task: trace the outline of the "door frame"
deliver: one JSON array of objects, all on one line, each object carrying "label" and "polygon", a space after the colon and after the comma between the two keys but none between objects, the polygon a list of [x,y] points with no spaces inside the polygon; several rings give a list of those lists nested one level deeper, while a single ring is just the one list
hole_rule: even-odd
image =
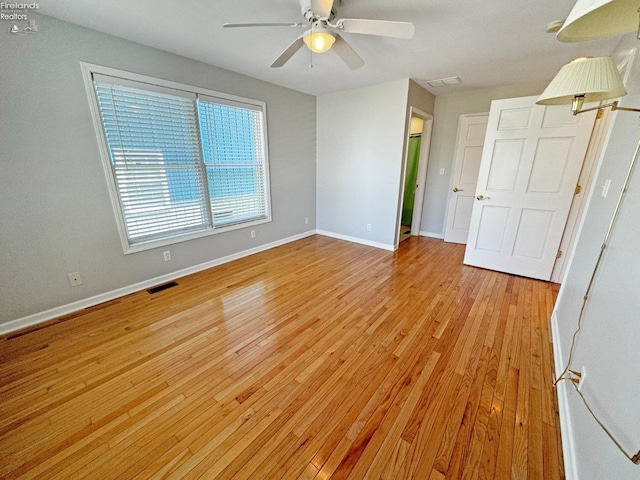
[{"label": "door frame", "polygon": [[607,108],[600,110],[602,114],[597,116],[578,181],[580,192],[574,196],[559,249],[562,253],[560,257],[556,259],[550,281],[556,283],[564,283],[568,268],[569,260],[573,255],[576,247],[580,224],[586,212],[586,206],[599,163],[612,118],[612,110]]},{"label": "door frame", "polygon": [[412,117],[418,117],[424,121],[419,156],[417,178],[416,176],[417,187],[415,191],[414,206],[412,217],[411,236],[418,236],[420,232],[423,204],[426,190],[425,186],[429,156],[434,116],[413,106],[410,106],[407,118],[404,154],[402,165],[399,199],[398,204],[394,249],[398,249],[401,226],[402,209],[404,201],[403,195],[409,151],[408,147],[410,135],[410,123]]}]

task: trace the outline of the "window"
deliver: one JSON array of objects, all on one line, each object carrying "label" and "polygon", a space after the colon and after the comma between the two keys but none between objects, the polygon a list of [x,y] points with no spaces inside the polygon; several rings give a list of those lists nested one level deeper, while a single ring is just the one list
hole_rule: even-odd
[{"label": "window", "polygon": [[125,254],[201,236],[270,221],[267,150],[266,143],[265,107],[263,102],[233,97],[192,87],[83,64],[86,80],[90,81],[96,127],[102,144],[103,160],[111,189]]}]

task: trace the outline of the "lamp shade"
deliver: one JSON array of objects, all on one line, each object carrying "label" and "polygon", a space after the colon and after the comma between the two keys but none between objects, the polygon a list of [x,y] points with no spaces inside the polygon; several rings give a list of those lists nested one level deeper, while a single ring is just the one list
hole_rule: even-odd
[{"label": "lamp shade", "polygon": [[564,42],[578,42],[603,38],[622,34],[633,31],[638,30],[640,0],[578,0],[563,25],[556,35],[557,39]]},{"label": "lamp shade", "polygon": [[334,35],[325,28],[312,28],[304,33],[303,40],[309,49],[315,53],[323,53],[327,51],[331,48],[335,41]]},{"label": "lamp shade", "polygon": [[571,104],[576,96],[584,98],[584,102],[594,102],[616,98],[626,95],[626,91],[623,85],[620,74],[613,60],[609,57],[600,57],[596,58],[582,58],[576,59],[563,67],[535,103],[542,105],[556,105]]}]

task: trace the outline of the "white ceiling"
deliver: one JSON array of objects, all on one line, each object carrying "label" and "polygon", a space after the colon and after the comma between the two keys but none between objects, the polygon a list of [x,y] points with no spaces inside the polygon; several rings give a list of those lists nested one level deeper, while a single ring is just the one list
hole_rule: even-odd
[{"label": "white ceiling", "polygon": [[550,80],[563,64],[578,56],[601,56],[611,54],[620,37],[568,45],[556,40],[554,35],[545,33],[546,23],[566,17],[576,0],[349,0],[335,1],[339,17],[410,21],[415,24],[416,33],[412,41],[346,33],[342,35],[366,62],[365,67],[350,71],[333,52],[312,56],[313,68],[309,68],[311,56],[307,49],[301,49],[283,68],[273,69],[268,66],[304,29],[284,27],[266,28],[222,29],[224,22],[302,22],[298,0],[108,0],[45,0],[39,2],[39,12],[54,17],[310,94],[317,95],[410,77],[418,82],[446,77],[459,76],[463,84],[429,89],[435,95],[499,86]]}]

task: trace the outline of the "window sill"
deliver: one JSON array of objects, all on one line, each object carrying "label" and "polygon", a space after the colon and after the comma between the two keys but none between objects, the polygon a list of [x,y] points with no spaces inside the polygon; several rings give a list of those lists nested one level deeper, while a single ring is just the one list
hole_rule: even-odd
[{"label": "window sill", "polygon": [[195,232],[187,234],[181,234],[161,239],[142,242],[130,245],[126,239],[122,239],[123,243],[123,253],[127,255],[179,243],[204,237],[233,231],[271,222],[271,217],[267,217],[262,219],[239,223],[223,227],[213,228],[208,228]]}]

